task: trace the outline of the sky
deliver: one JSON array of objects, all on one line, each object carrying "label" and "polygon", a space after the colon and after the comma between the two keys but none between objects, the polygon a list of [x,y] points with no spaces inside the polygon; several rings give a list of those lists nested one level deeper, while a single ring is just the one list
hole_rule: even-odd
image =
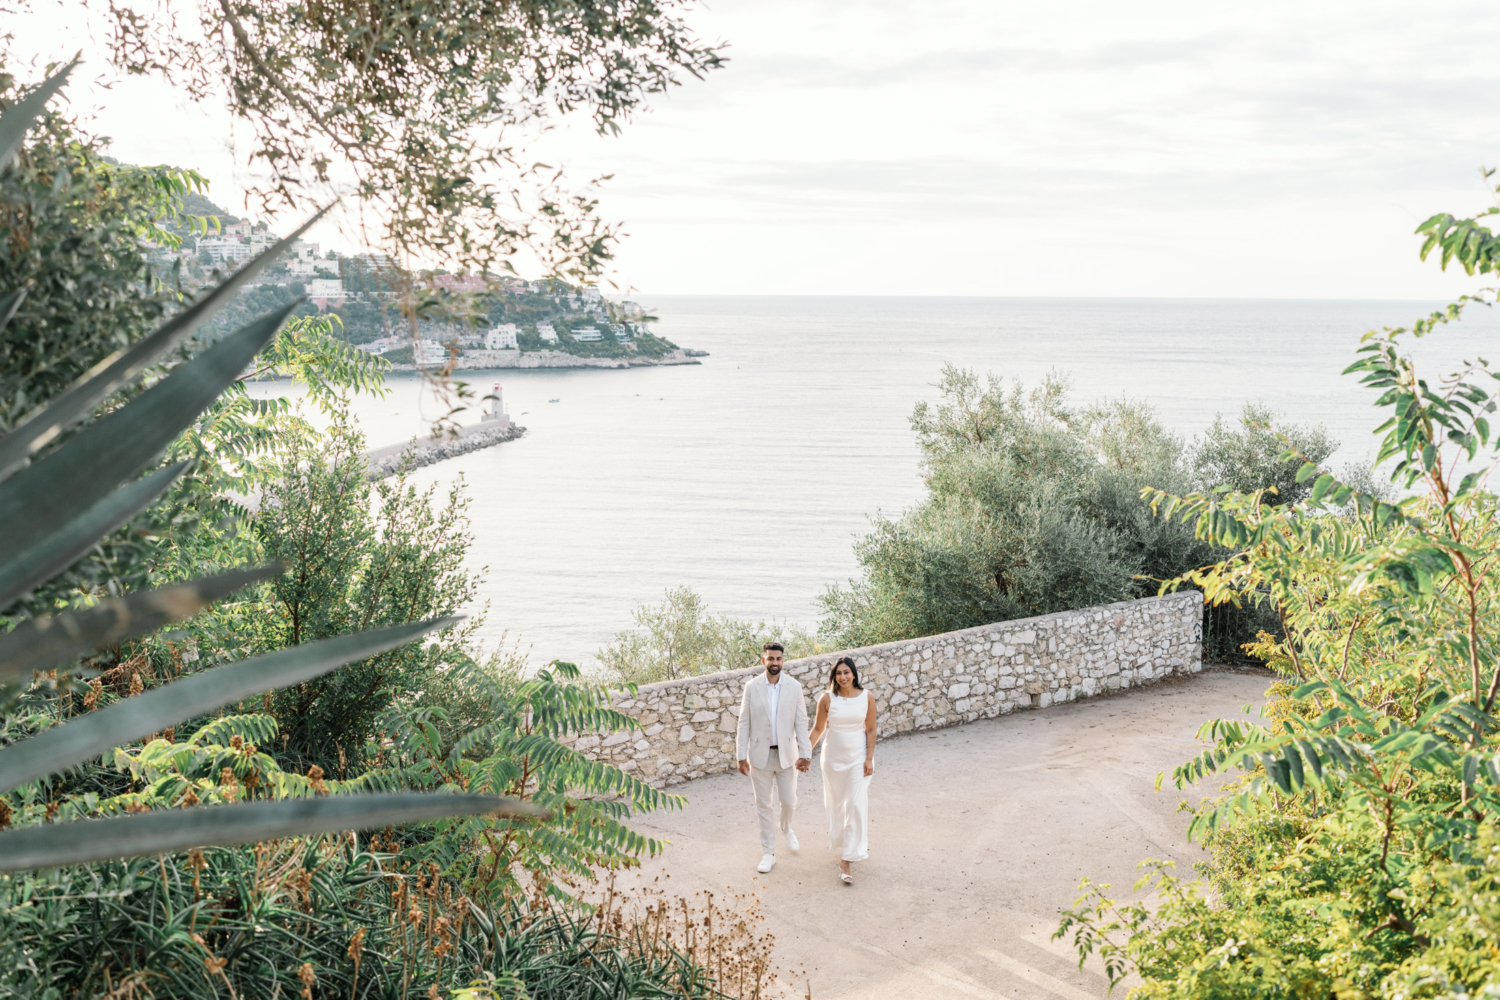
[{"label": "sky", "polygon": [[[580,178],[611,172],[601,197],[604,214],[625,224],[615,283],[656,294],[1083,296],[1303,298],[1440,298],[1475,289],[1476,281],[1418,261],[1414,226],[1437,211],[1472,214],[1493,203],[1478,169],[1500,163],[1500,103],[1495,102],[1500,7],[1473,2],[1050,3],[980,1],[715,0],[686,14],[702,38],[727,42],[728,67],[660,98],[617,138],[598,138],[582,121],[566,123],[538,145],[537,156],[564,163]],[[94,106],[121,159],[197,166],[214,180],[214,199],[233,209],[246,173],[236,154],[247,136],[217,107],[196,107],[152,81],[127,81],[106,92],[80,87],[75,106]],[[43,7],[12,29],[40,55],[57,59],[93,47],[68,6]],[[108,66],[91,56],[90,72],[107,79]]]}]

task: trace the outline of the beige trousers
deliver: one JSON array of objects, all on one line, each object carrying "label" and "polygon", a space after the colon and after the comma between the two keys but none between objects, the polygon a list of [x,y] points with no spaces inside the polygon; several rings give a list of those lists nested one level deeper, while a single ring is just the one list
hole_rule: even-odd
[{"label": "beige trousers", "polygon": [[794,766],[782,767],[774,750],[765,769],[752,765],[750,774],[759,824],[760,840],[765,853],[775,854],[777,824],[772,805],[772,791],[774,786],[780,802],[780,828],[784,833],[790,829],[791,821],[797,805],[797,772]]}]

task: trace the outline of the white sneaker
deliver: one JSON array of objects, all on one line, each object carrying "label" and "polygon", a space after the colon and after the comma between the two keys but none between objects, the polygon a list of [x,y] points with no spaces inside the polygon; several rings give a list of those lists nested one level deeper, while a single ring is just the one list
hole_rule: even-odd
[{"label": "white sneaker", "polygon": [[758,872],[763,874],[771,871],[775,863],[775,858],[774,854],[767,853],[763,857],[757,868]]},{"label": "white sneaker", "polygon": [[800,845],[795,833],[790,829],[785,830],[785,837],[788,848],[791,852],[796,853],[800,851]]}]

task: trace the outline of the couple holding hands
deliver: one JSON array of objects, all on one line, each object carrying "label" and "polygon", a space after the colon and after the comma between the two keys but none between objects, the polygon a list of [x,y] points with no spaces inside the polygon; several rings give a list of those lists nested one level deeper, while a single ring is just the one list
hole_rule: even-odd
[{"label": "couple holding hands", "polygon": [[815,722],[809,735],[808,713],[800,682],[783,674],[784,650],[780,643],[765,643],[762,656],[763,671],[746,682],[736,734],[736,753],[739,773],[751,777],[764,855],[757,869],[768,874],[775,863],[777,821],[772,802],[773,788],[780,804],[779,825],[789,850],[796,853],[800,846],[791,825],[797,802],[797,776],[810,769],[813,748],[824,739],[821,767],[825,808],[828,814],[830,849],[840,855],[840,879],[847,885],[854,884],[850,864],[868,859],[868,788],[872,776],[876,733],[875,701],[861,685],[853,659],[841,656],[832,668],[826,689],[819,695]]}]

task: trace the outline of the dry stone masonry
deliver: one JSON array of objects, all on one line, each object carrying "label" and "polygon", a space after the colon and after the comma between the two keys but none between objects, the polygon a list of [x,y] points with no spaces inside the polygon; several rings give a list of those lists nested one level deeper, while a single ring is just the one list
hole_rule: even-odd
[{"label": "dry stone masonry", "polygon": [[[1196,673],[1202,669],[1202,598],[1196,591],[994,624],[928,637],[788,661],[784,670],[803,684],[810,716],[834,662],[842,655],[853,656],[865,687],[875,695],[881,736],[949,726],[1088,697],[1101,692],[1149,684],[1169,676]],[[634,699],[619,698],[615,706],[640,720],[640,731],[578,735],[572,745],[589,756],[636,773],[658,787],[734,768],[734,736],[744,683],[761,668],[755,667],[642,686]]]}]

